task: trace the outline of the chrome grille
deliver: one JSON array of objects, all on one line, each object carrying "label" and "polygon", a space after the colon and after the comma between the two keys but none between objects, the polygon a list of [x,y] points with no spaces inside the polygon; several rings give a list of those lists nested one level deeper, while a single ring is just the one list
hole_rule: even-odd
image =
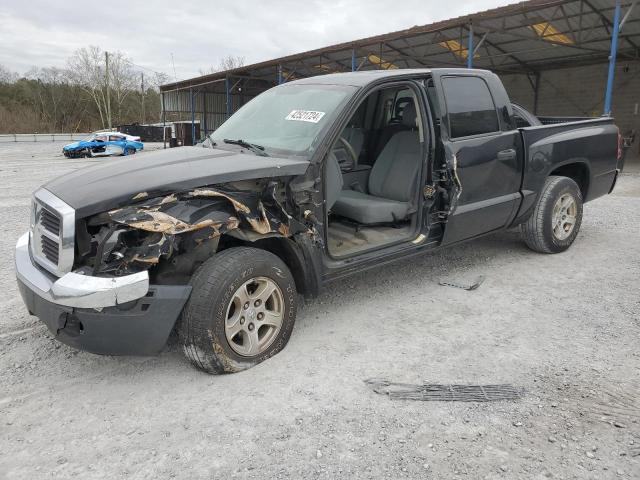
[{"label": "chrome grille", "polygon": [[33,258],[38,264],[55,275],[60,276],[71,271],[73,266],[74,254],[75,222],[75,210],[47,190],[41,189],[34,193],[32,211],[30,235],[30,247]]},{"label": "chrome grille", "polygon": [[59,244],[55,241],[45,236],[40,237],[41,242],[41,246],[43,255],[51,262],[57,265],[59,261]]},{"label": "chrome grille", "polygon": [[59,236],[60,232],[60,218],[55,214],[44,208],[43,208],[41,212],[40,219],[40,224],[47,230],[57,236]]}]

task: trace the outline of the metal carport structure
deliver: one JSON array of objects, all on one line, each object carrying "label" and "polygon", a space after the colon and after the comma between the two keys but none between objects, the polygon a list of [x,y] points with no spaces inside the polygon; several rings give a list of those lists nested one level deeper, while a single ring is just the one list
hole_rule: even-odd
[{"label": "metal carport structure", "polygon": [[448,20],[326,47],[173,83],[162,86],[163,114],[188,116],[192,121],[199,120],[203,134],[215,129],[242,104],[272,86],[295,79],[330,73],[359,70],[451,66],[489,69],[513,81],[505,82],[508,88],[518,78],[530,90],[531,98],[529,107],[537,114],[543,72],[586,66],[599,66],[606,81],[590,94],[599,97],[600,113],[612,113],[612,102],[618,63],[622,61],[638,70],[631,79],[640,91],[640,7],[637,0],[530,0]]}]

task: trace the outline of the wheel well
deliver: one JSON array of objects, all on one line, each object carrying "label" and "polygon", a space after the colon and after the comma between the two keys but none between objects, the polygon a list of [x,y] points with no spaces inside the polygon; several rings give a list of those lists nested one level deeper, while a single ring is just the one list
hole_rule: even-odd
[{"label": "wheel well", "polygon": [[261,238],[253,241],[241,239],[230,235],[222,235],[217,252],[230,248],[244,246],[262,249],[270,252],[279,257],[288,267],[295,281],[297,291],[305,296],[310,294],[310,288],[305,275],[307,271],[305,267],[304,262],[300,254],[296,251],[295,247],[290,239],[282,237],[273,237]]},{"label": "wheel well", "polygon": [[572,163],[559,167],[551,172],[550,175],[569,177],[576,182],[582,193],[583,200],[586,200],[589,186],[589,168],[583,163]]}]

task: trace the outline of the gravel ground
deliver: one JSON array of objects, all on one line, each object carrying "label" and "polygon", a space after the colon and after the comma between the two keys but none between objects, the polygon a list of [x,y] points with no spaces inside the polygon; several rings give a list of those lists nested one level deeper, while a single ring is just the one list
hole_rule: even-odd
[{"label": "gravel ground", "polygon": [[[622,175],[614,194],[585,206],[583,227],[572,249],[560,255],[540,255],[528,250],[512,230],[332,284],[324,293],[301,309],[290,343],[281,354],[246,372],[224,376],[209,376],[191,368],[173,342],[157,358],[107,357],[78,352],[54,341],[45,327],[25,311],[15,285],[12,256],[16,238],[27,229],[30,193],[46,180],[95,161],[64,159],[59,144],[0,144],[0,210],[5,226],[0,243],[0,479],[203,478],[432,478],[577,479],[640,478],[640,212],[640,168]],[[526,391],[521,400],[484,403],[400,401],[373,393],[363,381],[374,376],[405,383],[511,384]],[[469,283],[482,274],[487,279],[473,292],[438,285],[438,279]]]}]

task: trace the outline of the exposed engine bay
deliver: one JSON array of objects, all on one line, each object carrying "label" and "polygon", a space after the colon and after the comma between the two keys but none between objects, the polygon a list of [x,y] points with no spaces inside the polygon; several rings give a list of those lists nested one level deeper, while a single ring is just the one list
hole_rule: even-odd
[{"label": "exposed engine bay", "polygon": [[301,233],[318,237],[315,226],[297,221],[285,210],[286,198],[285,183],[272,180],[238,182],[150,198],[146,191],[133,196],[134,204],[89,217],[77,230],[78,242],[78,259],[77,267],[93,275],[126,275],[158,266],[161,274],[163,265],[171,260],[171,271],[183,269],[190,274],[197,265],[211,256],[218,248],[221,236],[228,234],[235,238],[247,241],[274,236],[288,237]]}]

